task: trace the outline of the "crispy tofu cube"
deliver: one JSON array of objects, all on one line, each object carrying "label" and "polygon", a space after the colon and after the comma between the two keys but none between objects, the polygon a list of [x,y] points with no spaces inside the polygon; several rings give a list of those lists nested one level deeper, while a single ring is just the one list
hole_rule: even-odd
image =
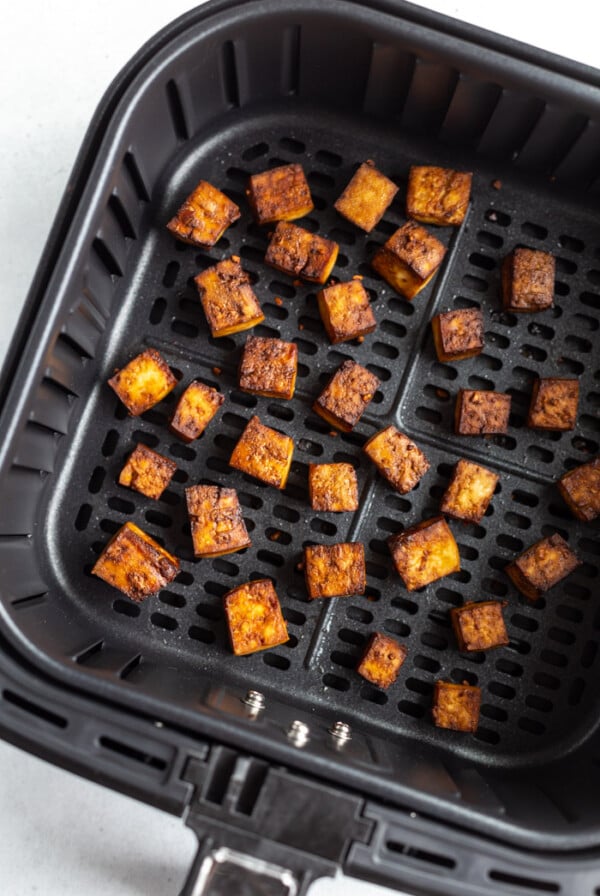
[{"label": "crispy tofu cube", "polygon": [[108,384],[127,408],[131,416],[139,416],[162,400],[177,385],[177,379],[168,365],[157,350],[149,348],[134,358],[123,368],[117,371],[113,377],[108,380]]},{"label": "crispy tofu cube", "polygon": [[408,591],[419,589],[445,576],[460,571],[460,557],[458,547],[451,530],[443,517],[438,516],[415,525],[392,537],[388,541],[394,564]]},{"label": "crispy tofu cube", "polygon": [[257,416],[253,416],[249,421],[233,451],[229,462],[231,466],[265,483],[273,486],[281,490],[285,488],[291,465],[294,447],[293,439],[262,424]]},{"label": "crispy tofu cube", "polygon": [[492,601],[469,602],[460,607],[450,609],[451,621],[457,642],[459,651],[469,652],[486,650],[491,648],[509,645],[509,640],[502,612],[508,601]]},{"label": "crispy tofu cube", "polygon": [[309,599],[337,597],[364,594],[366,587],[366,573],[364,547],[361,543],[339,543],[331,545],[319,545],[307,546],[304,550],[304,569]]},{"label": "crispy tofu cube", "polygon": [[460,389],[457,397],[455,409],[455,432],[460,435],[475,436],[489,434],[507,433],[511,404],[511,396],[507,394],[498,392]]},{"label": "crispy tofu cube", "polygon": [[532,428],[557,431],[568,431],[574,429],[576,424],[579,398],[579,383],[578,379],[560,378],[538,378],[534,383],[526,426]]},{"label": "crispy tofu cube", "polygon": [[319,311],[329,339],[332,345],[362,337],[374,331],[376,327],[376,321],[367,292],[360,280],[352,280],[348,282],[335,284],[318,292],[317,296]]},{"label": "crispy tofu cube", "polygon": [[440,508],[441,512],[455,519],[476,523],[481,521],[489,505],[498,481],[499,476],[488,469],[471,461],[460,459],[457,463],[450,483],[442,499]]},{"label": "crispy tofu cube", "polygon": [[329,464],[309,464],[309,496],[312,509],[317,511],[334,512],[354,511],[358,509],[358,485],[356,473],[354,467],[348,463],[333,463]]},{"label": "crispy tofu cube", "polygon": [[394,639],[376,631],[371,637],[368,643],[364,654],[357,668],[357,672],[364,678],[371,683],[382,689],[388,689],[396,680],[407,653],[406,647],[400,644]]},{"label": "crispy tofu cube", "polygon": [[379,379],[365,368],[353,361],[347,360],[342,363],[313,405],[313,410],[330,424],[348,433],[358,423],[366,408],[373,398],[380,384]]},{"label": "crispy tofu cube", "polygon": [[289,638],[285,621],[283,617],[278,596],[272,582],[268,578],[252,581],[238,586],[224,596],[224,605],[233,653],[238,656],[247,655],[262,650],[272,648],[287,642]]},{"label": "crispy tofu cube", "polygon": [[216,338],[237,333],[255,326],[264,320],[264,316],[247,274],[242,269],[238,259],[229,258],[211,266],[195,277],[195,281],[212,336]]},{"label": "crispy tofu cube", "polygon": [[475,732],[478,728],[481,700],[481,689],[477,686],[472,686],[466,683],[459,684],[443,681],[436,681],[434,689],[432,713],[434,722],[437,727],[466,732]]},{"label": "crispy tofu cube", "polygon": [[392,425],[373,435],[364,446],[363,450],[373,462],[382,476],[401,494],[405,494],[414,488],[430,467],[430,463],[417,445]]},{"label": "crispy tofu cube", "polygon": [[360,166],[334,205],[339,214],[369,234],[382,218],[398,191],[398,187],[377,169],[372,161],[368,160]]},{"label": "crispy tofu cube", "polygon": [[298,360],[298,348],[296,344],[273,338],[249,336],[243,351],[239,369],[239,386],[241,390],[253,394],[270,398],[289,399],[293,397],[296,383]]},{"label": "crispy tofu cube", "polygon": [[251,544],[236,491],[234,489],[205,485],[197,485],[185,489],[188,514],[190,518],[194,555],[199,558],[206,557],[216,557],[242,550],[250,546]]},{"label": "crispy tofu cube", "polygon": [[446,253],[446,247],[435,237],[417,223],[409,221],[392,234],[383,246],[378,249],[371,262],[372,266],[396,292],[411,300],[426,286],[439,268]]},{"label": "crispy tofu cube", "polygon": [[279,221],[292,221],[309,213],[314,207],[308,183],[300,164],[288,164],[251,176],[247,192],[248,200],[258,224],[262,225]]},{"label": "crispy tofu cube", "polygon": [[533,601],[539,599],[541,595],[554,586],[579,566],[581,562],[562,537],[558,533],[537,542],[520,555],[511,563],[505,569],[512,582],[524,596]]},{"label": "crispy tofu cube", "polygon": [[446,312],[436,315],[431,322],[436,352],[439,362],[453,362],[473,357],[481,353],[485,343],[483,314],[479,308],[471,308]]},{"label": "crispy tofu cube", "polygon": [[463,222],[468,208],[471,190],[472,174],[433,166],[412,166],[409,173],[407,193],[407,216],[422,223],[443,226],[451,225],[458,226]]},{"label": "crispy tofu cube", "polygon": [[217,390],[199,381],[193,381],[187,387],[180,397],[170,422],[170,430],[184,441],[188,443],[196,439],[202,434],[221,406],[225,397]]},{"label": "crispy tofu cube", "polygon": [[204,248],[211,248],[216,244],[230,225],[239,219],[241,213],[239,207],[219,190],[206,181],[202,180],[181,206],[176,215],[167,223],[167,228],[181,241]]},{"label": "crispy tofu cube", "polygon": [[177,575],[180,567],[179,560],[168,552],[133,523],[127,521],[109,541],[98,558],[91,572],[138,603],[168,585]]},{"label": "crispy tofu cube", "polygon": [[312,282],[323,284],[327,281],[335,264],[339,249],[338,244],[333,241],[312,233],[293,224],[281,221],[277,226],[271,238],[265,257],[265,263],[286,274]]},{"label": "crispy tofu cube", "polygon": [[151,449],[142,443],[138,443],[130,455],[120,473],[118,480],[119,484],[132,489],[152,499],[158,499],[166,489],[177,469],[176,463]]},{"label": "crispy tofu cube", "polygon": [[555,282],[555,258],[547,252],[525,248],[516,248],[503,260],[501,273],[503,306],[506,311],[519,313],[526,312],[535,312],[548,309],[553,306]]},{"label": "crispy tofu cube", "polygon": [[600,513],[600,457],[590,462],[579,466],[563,475],[558,482],[559,491],[575,517],[585,522],[593,521]]}]

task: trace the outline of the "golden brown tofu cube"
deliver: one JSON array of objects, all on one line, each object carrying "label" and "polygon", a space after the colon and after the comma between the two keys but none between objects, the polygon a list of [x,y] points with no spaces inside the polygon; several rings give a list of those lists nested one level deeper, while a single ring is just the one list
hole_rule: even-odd
[{"label": "golden brown tofu cube", "polygon": [[471,308],[445,312],[434,317],[431,321],[436,352],[439,362],[454,362],[476,356],[482,352],[484,345],[484,328],[483,315],[480,309]]},{"label": "golden brown tofu cube", "polygon": [[199,381],[193,381],[187,387],[180,397],[170,422],[170,430],[184,441],[189,443],[197,438],[202,434],[221,406],[225,397],[215,389]]},{"label": "golden brown tofu cube", "polygon": [[394,564],[408,591],[412,591],[425,586],[445,576],[460,571],[460,557],[458,547],[451,530],[443,517],[438,516],[415,525],[392,537],[388,541]]},{"label": "golden brown tofu cube", "polygon": [[382,689],[387,689],[395,682],[407,654],[406,648],[394,639],[376,631],[371,637],[368,643],[364,654],[357,668],[357,672],[368,681]]},{"label": "golden brown tofu cube", "polygon": [[441,512],[455,519],[477,523],[481,521],[489,505],[498,481],[499,476],[488,469],[473,462],[461,458],[456,464],[452,479],[442,499],[440,508]]},{"label": "golden brown tofu cube", "polygon": [[187,198],[176,214],[167,224],[167,228],[181,241],[204,248],[211,248],[216,244],[230,225],[239,219],[241,213],[239,207],[219,190],[203,179]]},{"label": "golden brown tofu cube", "polygon": [[315,545],[306,547],[304,551],[304,570],[309,599],[337,597],[364,594],[366,587],[366,573],[364,549],[362,543],[339,543],[331,545]]},{"label": "golden brown tofu cube", "polygon": [[154,451],[140,442],[130,455],[121,471],[118,480],[119,484],[137,491],[151,499],[158,499],[166,489],[177,469],[177,464],[171,460]]},{"label": "golden brown tofu cube", "polygon": [[365,368],[353,361],[347,360],[342,363],[313,405],[313,410],[331,425],[349,433],[358,422],[373,398],[380,384],[379,379]]},{"label": "golden brown tofu cube", "polygon": [[149,348],[134,358],[123,368],[115,373],[113,377],[108,380],[108,384],[127,408],[131,416],[139,416],[162,400],[177,385],[177,379],[166,362],[157,350]]},{"label": "golden brown tofu cube", "polygon": [[600,513],[600,457],[590,462],[579,466],[563,475],[558,482],[559,491],[575,517],[585,522],[593,521]]},{"label": "golden brown tofu cube", "polygon": [[210,267],[194,278],[212,336],[216,338],[239,332],[255,326],[264,320],[264,316],[247,274],[242,269],[238,259],[228,258]]},{"label": "golden brown tofu cube", "polygon": [[434,166],[412,166],[409,173],[407,193],[407,216],[423,223],[444,226],[451,225],[458,226],[463,222],[468,208],[471,190],[472,174],[467,172],[459,172]]},{"label": "golden brown tofu cube", "polygon": [[272,648],[287,642],[289,638],[285,621],[283,617],[278,596],[272,582],[268,578],[249,582],[238,586],[224,596],[224,605],[232,648],[235,655],[240,656],[246,655],[262,650]]},{"label": "golden brown tofu cube", "polygon": [[514,584],[522,594],[530,600],[538,600],[542,594],[554,586],[579,566],[581,562],[562,537],[558,533],[537,542],[520,555],[504,569]]},{"label": "golden brown tofu cube", "polygon": [[509,640],[502,612],[507,603],[506,601],[493,601],[468,602],[461,607],[450,609],[450,615],[452,624],[459,650],[468,652],[485,650],[496,647],[509,645]]},{"label": "golden brown tofu cube", "polygon": [[247,548],[251,543],[243,517],[237,494],[234,489],[215,486],[197,485],[185,489],[188,514],[190,519],[194,553],[195,557],[217,557]]},{"label": "golden brown tofu cube", "polygon": [[294,447],[293,439],[262,424],[257,416],[253,416],[249,421],[233,451],[229,462],[231,466],[243,472],[279,489],[285,488],[291,465]]},{"label": "golden brown tofu cube", "polygon": [[574,429],[576,424],[579,398],[579,383],[578,379],[558,378],[538,378],[534,383],[526,426],[532,428],[557,431],[568,431]]},{"label": "golden brown tofu cube", "polygon": [[91,572],[135,601],[139,602],[162,589],[176,577],[180,567],[179,560],[164,549],[154,540],[131,522],[126,522],[109,541],[98,558]]},{"label": "golden brown tofu cube", "polygon": [[458,394],[455,409],[455,432],[460,435],[476,436],[480,435],[506,433],[508,426],[511,404],[511,395],[489,391],[469,390],[461,389]]},{"label": "golden brown tofu cube", "polygon": [[299,164],[288,164],[251,176],[247,193],[248,199],[258,224],[262,225],[278,221],[292,221],[309,213],[314,207],[309,188],[303,169]]},{"label": "golden brown tofu cube", "polygon": [[335,284],[318,292],[317,297],[320,314],[329,339],[332,345],[362,337],[374,331],[376,327],[376,320],[372,310],[369,295],[360,280],[352,280],[348,282]]},{"label": "golden brown tofu cube", "polygon": [[555,282],[555,258],[550,254],[542,251],[516,247],[502,262],[502,297],[504,310],[512,312],[534,312],[548,309],[553,306]]},{"label": "golden brown tofu cube", "polygon": [[435,237],[417,223],[409,221],[392,234],[383,246],[378,249],[371,262],[372,266],[396,292],[411,300],[426,286],[439,268],[446,253],[446,247]]},{"label": "golden brown tofu cube", "polygon": [[249,336],[243,351],[239,369],[239,385],[241,390],[260,396],[283,399],[291,399],[294,394],[297,374],[298,358],[298,349],[296,344],[273,338]]},{"label": "golden brown tofu cube", "polygon": [[360,166],[338,199],[335,203],[336,210],[345,218],[369,234],[381,219],[393,200],[398,190],[397,186],[377,169],[372,161],[368,160]]},{"label": "golden brown tofu cube", "polygon": [[478,728],[481,700],[481,689],[477,686],[472,686],[465,683],[459,684],[443,681],[436,681],[434,689],[432,712],[434,723],[437,727],[466,732],[475,732]]},{"label": "golden brown tofu cube", "polygon": [[265,257],[265,263],[284,273],[294,277],[300,277],[308,281],[323,284],[327,281],[335,264],[339,249],[338,244],[333,241],[312,233],[293,224],[281,221],[277,226],[271,238]]},{"label": "golden brown tofu cube", "polygon": [[341,512],[354,511],[358,509],[358,485],[356,473],[354,467],[348,463],[333,463],[329,464],[309,464],[309,496],[312,509],[317,511],[334,512]]},{"label": "golden brown tofu cube", "polygon": [[430,463],[417,445],[392,425],[372,436],[364,446],[363,450],[376,466],[379,472],[399,493],[404,494],[413,489],[430,467]]}]

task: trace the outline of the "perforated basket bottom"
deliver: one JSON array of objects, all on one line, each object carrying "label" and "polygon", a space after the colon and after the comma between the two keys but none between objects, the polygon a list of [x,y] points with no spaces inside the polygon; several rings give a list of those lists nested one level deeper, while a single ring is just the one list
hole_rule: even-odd
[{"label": "perforated basket bottom", "polygon": [[[255,688],[301,706],[316,706],[390,738],[407,737],[435,743],[488,763],[511,764],[562,753],[596,723],[600,611],[592,596],[597,579],[595,530],[572,519],[552,483],[566,469],[590,459],[598,449],[600,373],[593,347],[600,321],[600,227],[584,209],[553,193],[552,183],[528,184],[487,164],[359,122],[255,114],[203,141],[185,143],[153,201],[135,275],[122,284],[122,304],[103,364],[106,374],[148,345],[158,348],[186,382],[196,376],[224,391],[226,402],[202,439],[185,446],[167,431],[173,396],[139,419],[129,418],[103,382],[94,391],[54,499],[50,517],[63,522],[47,535],[61,572],[54,599],[86,616],[101,645],[71,658],[92,672],[117,673],[143,687],[144,667],[190,665],[200,677]],[[285,162],[300,162],[307,173],[317,208],[301,224],[341,243],[334,275],[342,280],[361,273],[372,298],[379,328],[362,344],[328,345],[311,285],[298,285],[262,264],[269,231],[253,224],[243,194],[248,174]],[[417,161],[474,169],[473,201],[463,229],[435,231],[450,248],[443,270],[412,304],[395,295],[368,266],[373,250],[402,222],[407,166]],[[267,318],[254,332],[297,342],[300,362],[296,396],[290,403],[257,398],[236,391],[236,365],[247,334],[215,340],[209,336],[192,279],[199,270],[232,253],[240,256],[254,283]],[[394,572],[385,541],[390,534],[436,513],[454,463],[462,455],[481,461],[501,474],[496,496],[480,526],[451,523],[463,557],[461,572],[410,595]],[[139,606],[89,575],[94,559],[113,532],[130,519],[182,558],[182,571],[173,586]],[[237,583],[263,575],[274,577],[291,635],[287,645],[239,660],[229,650],[221,596]],[[183,487],[200,481],[237,488],[253,543],[247,551],[211,561],[193,561]],[[499,261],[516,243],[544,249],[557,255],[556,307],[548,313],[515,317],[500,310]],[[299,564],[304,544],[364,541],[369,579],[366,596],[308,603]],[[242,218],[209,254],[176,242],[162,226],[201,176],[221,187],[243,207]],[[508,560],[536,539],[560,531],[584,561],[579,571],[534,605],[520,598],[502,571]],[[289,483],[282,494],[229,468],[230,451],[251,414],[293,436],[296,447]],[[381,379],[381,388],[355,432],[335,435],[310,409],[312,401],[333,370],[348,356],[365,365]],[[396,201],[377,229],[367,237],[340,218],[332,206],[358,162],[370,157],[402,187]],[[377,476],[360,448],[371,434],[391,422],[412,436],[428,455],[432,468],[415,491],[400,497]],[[537,374],[580,376],[581,400],[578,427],[572,434],[536,433],[523,427],[530,385]],[[485,596],[505,599],[510,646],[486,653],[459,654],[450,627],[448,609]],[[453,400],[460,387],[497,389],[514,395],[508,436],[465,441],[451,434]],[[451,366],[436,362],[428,323],[435,311],[479,305],[485,314],[486,346],[483,356]],[[307,466],[310,462],[349,461],[358,469],[362,508],[356,515],[312,513],[307,498]],[[479,684],[483,691],[481,725],[473,736],[435,730],[429,717],[433,683],[440,678]],[[137,440],[174,458],[180,468],[164,497],[156,503],[115,484],[123,462]],[[408,656],[397,683],[385,693],[370,686],[353,671],[367,638],[374,629],[390,633],[408,647]]]}]

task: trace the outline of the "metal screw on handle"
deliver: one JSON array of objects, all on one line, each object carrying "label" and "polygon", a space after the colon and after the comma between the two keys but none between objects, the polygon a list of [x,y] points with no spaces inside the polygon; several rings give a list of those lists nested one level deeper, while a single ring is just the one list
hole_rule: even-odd
[{"label": "metal screw on handle", "polygon": [[329,730],[330,735],[336,748],[342,748],[352,737],[352,733],[351,728],[348,724],[341,721],[336,721]]},{"label": "metal screw on handle", "polygon": [[306,724],[298,720],[294,720],[290,725],[287,731],[287,737],[294,746],[298,747],[302,747],[308,742],[310,735],[310,729]]},{"label": "metal screw on handle", "polygon": [[250,718],[256,718],[266,705],[266,701],[264,696],[261,692],[254,690],[249,690],[246,695],[241,701],[245,707],[246,713]]}]

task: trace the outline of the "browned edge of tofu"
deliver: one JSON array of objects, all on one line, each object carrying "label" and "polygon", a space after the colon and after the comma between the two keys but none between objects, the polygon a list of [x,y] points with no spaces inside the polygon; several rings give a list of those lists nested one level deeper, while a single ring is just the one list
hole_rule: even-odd
[{"label": "browned edge of tofu", "polygon": [[337,283],[327,287],[317,293],[318,308],[329,340],[332,344],[336,344],[361,338],[375,331],[377,324],[368,293],[360,280],[353,279],[349,281]]},{"label": "browned edge of tofu", "polygon": [[362,450],[375,465],[379,473],[401,494],[405,494],[412,490],[430,468],[430,463],[419,447],[405,435],[398,430],[391,425],[369,437]]},{"label": "browned edge of tofu", "polygon": [[451,530],[443,516],[439,515],[416,524],[389,538],[388,544],[396,570],[402,579],[408,591],[414,591],[453,573],[460,571],[460,556],[458,546]]},{"label": "browned edge of tofu", "polygon": [[281,490],[285,488],[291,466],[294,448],[294,444],[292,438],[261,423],[255,414],[248,422],[231,455],[229,462],[230,466],[258,479]]},{"label": "browned edge of tofu", "polygon": [[124,367],[119,370],[108,380],[108,384],[128,410],[131,416],[139,416],[157,404],[177,386],[177,378],[167,363],[158,351],[153,348],[148,348],[129,361]]},{"label": "browned edge of tofu", "polygon": [[250,207],[258,224],[263,225],[280,221],[291,221],[306,215],[314,208],[309,186],[301,164],[293,163],[276,167],[250,176],[246,193]]},{"label": "browned edge of tofu", "polygon": [[579,399],[579,380],[575,378],[563,378],[552,377],[548,378],[539,378],[534,381],[526,425],[531,428],[553,431],[570,431],[574,429],[576,424]]},{"label": "browned edge of tofu", "polygon": [[113,535],[103,549],[92,569],[92,573],[136,602],[139,602],[159,591],[173,580],[179,572],[180,566],[179,560],[133,523],[127,522]]},{"label": "browned edge of tofu", "polygon": [[337,212],[356,226],[368,233],[372,231],[379,222],[391,204],[398,191],[398,187],[388,178],[378,170],[371,159],[361,164],[334,205]]},{"label": "browned edge of tofu", "polygon": [[600,456],[593,460],[577,467],[562,475],[558,481],[557,486],[563,499],[575,517],[584,522],[590,522],[600,515]]},{"label": "browned edge of tofu", "polygon": [[198,438],[202,434],[225,400],[223,394],[216,389],[198,380],[191,382],[180,396],[169,423],[169,429],[183,441],[189,443]]},{"label": "browned edge of tofu", "polygon": [[304,548],[304,573],[309,599],[340,597],[365,594],[366,586],[366,572],[364,546],[360,541],[327,545],[310,545]]},{"label": "browned edge of tofu", "polygon": [[347,360],[342,363],[313,404],[313,410],[331,425],[349,433],[359,421],[380,385],[379,379],[366,368],[351,360]]},{"label": "browned edge of tofu", "polygon": [[159,499],[169,484],[177,469],[177,463],[151,449],[144,444],[140,442],[134,448],[120,472],[118,479],[119,484],[137,491],[147,497],[155,500]]},{"label": "browned edge of tofu", "polygon": [[339,250],[338,244],[317,234],[312,233],[290,222],[279,221],[272,235],[264,259],[266,264],[290,276],[299,277],[310,282],[322,284],[326,283],[336,262]]},{"label": "browned edge of tofu", "polygon": [[176,214],[167,224],[167,229],[180,241],[203,248],[210,249],[218,242],[228,227],[240,218],[241,213],[238,206],[217,188],[202,179],[181,206]]},{"label": "browned edge of tofu", "polygon": [[292,342],[286,342],[278,338],[251,336],[247,338],[240,361],[238,372],[238,383],[241,390],[258,396],[288,400],[293,398],[297,378],[298,358],[298,346]]},{"label": "browned edge of tofu", "polygon": [[475,523],[479,523],[485,514],[491,501],[500,476],[489,469],[461,457],[455,466],[451,480],[442,498],[440,509],[442,513],[454,519]]},{"label": "browned edge of tofu", "polygon": [[419,224],[413,221],[408,221],[394,233],[388,239],[375,253],[370,264],[396,292],[411,300],[427,285],[439,268],[445,256],[447,250],[443,243]]},{"label": "browned edge of tofu", "polygon": [[369,639],[362,657],[357,667],[357,673],[374,685],[382,689],[387,689],[396,681],[401,667],[407,655],[407,648],[391,637],[379,632],[374,632]]},{"label": "browned edge of tofu", "polygon": [[251,284],[249,276],[242,268],[238,256],[231,256],[207,268],[196,276],[194,280],[212,337],[218,338],[244,331],[264,321],[265,317]]},{"label": "browned edge of tofu", "polygon": [[443,363],[464,360],[479,355],[482,351],[485,344],[483,312],[478,308],[468,308],[439,313],[432,319],[431,323],[435,350],[439,361]]},{"label": "browned edge of tofu", "polygon": [[439,680],[435,682],[434,689],[432,713],[434,724],[438,727],[469,733],[474,733],[478,728],[481,702],[481,690],[479,686],[470,685],[466,682],[459,684]]},{"label": "browned edge of tofu", "polygon": [[185,489],[187,511],[190,519],[194,556],[198,558],[207,557],[217,557],[240,551],[252,545],[243,516],[237,493],[234,489],[211,485],[196,485]]},{"label": "browned edge of tofu", "polygon": [[522,247],[517,247],[503,259],[501,270],[502,302],[504,310],[514,313],[530,313],[546,310],[553,307],[555,284],[555,258],[549,253]]},{"label": "browned edge of tofu", "polygon": [[582,563],[559,533],[555,533],[536,542],[517,557],[505,569],[506,573],[517,588],[527,599],[535,601],[579,566]]},{"label": "browned edge of tofu", "polygon": [[237,656],[243,656],[263,650],[275,647],[287,642],[289,638],[279,599],[273,583],[270,579],[259,579],[239,585],[223,596],[224,606],[232,651]]},{"label": "browned edge of tofu", "polygon": [[468,602],[460,607],[455,607],[450,610],[450,616],[459,651],[470,652],[480,651],[508,645],[509,639],[502,611],[507,605],[508,601],[489,600],[485,601]]},{"label": "browned edge of tofu", "polygon": [[406,206],[407,216],[422,223],[440,226],[460,226],[464,221],[469,205],[473,173],[456,171],[435,166],[413,165],[409,171]]},{"label": "browned edge of tofu", "polygon": [[455,412],[455,432],[459,435],[475,436],[493,434],[506,434],[508,427],[511,405],[511,396],[507,394],[484,390],[474,390],[460,389],[456,399]]},{"label": "browned edge of tofu", "polygon": [[308,482],[310,503],[313,510],[324,512],[352,512],[357,510],[359,506],[358,482],[356,472],[352,464],[341,462],[339,463],[313,463],[309,464]]}]

